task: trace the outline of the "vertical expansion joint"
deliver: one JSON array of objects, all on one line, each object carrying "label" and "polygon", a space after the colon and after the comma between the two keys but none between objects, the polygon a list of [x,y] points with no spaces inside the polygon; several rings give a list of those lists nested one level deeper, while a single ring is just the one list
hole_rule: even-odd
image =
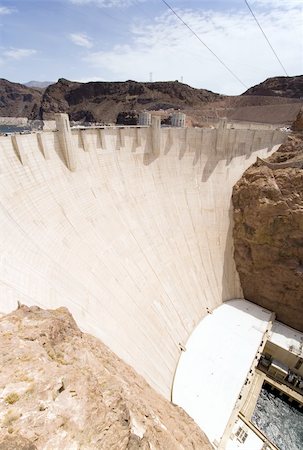
[{"label": "vertical expansion joint", "polygon": [[80,135],[81,142],[84,150],[86,153],[88,150],[88,146],[86,140],[85,130],[80,129],[79,131]]},{"label": "vertical expansion joint", "polygon": [[22,165],[23,163],[19,147],[16,135],[12,135],[11,138],[12,145],[15,153],[17,157],[21,163]]},{"label": "vertical expansion joint", "polygon": [[56,126],[59,133],[59,138],[60,144],[67,166],[71,171],[75,171],[77,166],[76,161],[76,157],[75,150],[73,147],[73,143],[69,120],[68,115],[60,113],[55,115],[56,122]]},{"label": "vertical expansion joint", "polygon": [[160,116],[152,116],[152,123],[151,127],[152,131],[152,150],[153,154],[157,155],[160,154],[161,142],[161,120]]},{"label": "vertical expansion joint", "polygon": [[141,146],[141,139],[142,141],[141,137],[142,139],[141,132],[141,128],[136,128],[136,146],[139,147]]},{"label": "vertical expansion joint", "polygon": [[46,160],[50,159],[47,149],[46,143],[45,141],[43,132],[39,132],[41,133],[37,133],[37,140],[39,148],[41,152]]},{"label": "vertical expansion joint", "polygon": [[156,116],[154,115],[153,114],[152,119],[151,125],[154,130],[156,128],[160,129],[161,125],[161,120],[160,116]]},{"label": "vertical expansion joint", "polygon": [[105,150],[106,148],[105,130],[106,129],[100,129],[99,132],[99,137],[100,141],[101,149]]},{"label": "vertical expansion joint", "polygon": [[225,118],[221,119],[220,118],[219,124],[217,130],[216,150],[216,152],[220,153],[224,152],[225,148],[226,141],[227,135],[227,119]]}]

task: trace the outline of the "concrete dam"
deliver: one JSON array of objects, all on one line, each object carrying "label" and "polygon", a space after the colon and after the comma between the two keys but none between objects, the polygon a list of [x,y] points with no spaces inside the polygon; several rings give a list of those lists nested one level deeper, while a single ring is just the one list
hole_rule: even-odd
[{"label": "concrete dam", "polygon": [[1,264],[0,268],[1,314],[16,309],[17,302],[49,308],[67,306],[82,329],[99,338],[140,374],[159,392],[170,400],[173,379],[181,353],[196,326],[225,301],[243,297],[233,258],[231,194],[233,186],[248,166],[255,162],[257,157],[266,158],[285,140],[285,134],[272,126],[258,126],[230,124],[222,121],[217,128],[161,128],[159,117],[153,117],[152,126],[110,127],[71,129],[66,115],[57,115],[57,131],[0,137],[1,205],[0,221],[1,233]]}]

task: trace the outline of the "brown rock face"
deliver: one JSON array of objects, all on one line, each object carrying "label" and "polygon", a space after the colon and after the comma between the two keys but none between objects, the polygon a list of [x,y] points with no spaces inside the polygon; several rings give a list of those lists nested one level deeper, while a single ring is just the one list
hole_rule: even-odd
[{"label": "brown rock face", "polygon": [[[139,111],[148,110],[152,111],[165,110],[181,110],[191,114],[196,111],[199,120],[204,107],[218,101],[224,101],[224,96],[212,92],[205,89],[196,89],[177,81],[167,82],[142,83],[130,80],[123,82],[93,82],[83,83],[70,81],[62,78],[55,83],[50,84],[44,89],[33,89],[28,86],[10,82],[0,78],[0,116],[25,117],[32,119],[41,119],[45,120],[54,119],[56,113],[61,112],[68,113],[71,120],[89,122],[114,123],[124,115],[132,114],[138,116]],[[216,113],[212,111],[213,116],[216,117]]]},{"label": "brown rock face", "polygon": [[0,79],[0,116],[21,117],[27,117],[31,119],[41,119],[45,120],[54,119],[55,113],[61,112],[68,113],[71,120],[93,122],[115,123],[119,113],[126,113],[130,111],[157,110],[179,109],[184,110],[193,108],[199,110],[208,103],[225,98],[220,95],[204,89],[196,89],[179,82],[165,82],[143,83],[130,80],[125,82],[93,82],[83,83],[70,81],[62,78],[56,83],[50,84],[44,89],[34,89],[21,84],[9,82],[8,80]]},{"label": "brown rock face", "polygon": [[298,131],[302,132],[303,130],[303,109],[302,107],[298,114],[296,118],[296,119],[292,125],[292,130],[294,131]]},{"label": "brown rock face", "polygon": [[7,450],[19,449],[26,450],[52,449],[69,450],[124,449],[165,450],[212,449],[208,440],[191,418],[180,408],[168,402],[154,391],[144,380],[100,342],[94,338],[81,332],[77,327],[72,317],[66,309],[62,308],[52,311],[23,306],[16,311],[0,319],[0,449]]},{"label": "brown rock face", "polygon": [[40,119],[40,109],[42,94],[39,90],[27,87],[18,83],[13,83],[4,79],[0,79],[0,117],[26,117],[30,119]]},{"label": "brown rock face", "polygon": [[187,85],[177,82],[164,82],[144,83],[132,81],[120,82],[99,82],[79,83],[70,81],[63,79],[59,79],[57,83],[49,86],[45,91],[42,101],[41,107],[43,119],[52,119],[55,112],[67,112],[72,120],[79,121],[102,121],[115,123],[119,113],[131,111],[135,111],[167,109],[183,109],[187,107],[194,107],[201,106],[211,101],[221,98],[222,96],[206,90],[193,88]]},{"label": "brown rock face", "polygon": [[263,82],[259,84],[248,89],[243,95],[248,95],[271,96],[277,96],[293,98],[302,98],[303,94],[303,75],[287,77],[289,76],[275,77],[269,78]]},{"label": "brown rock face", "polygon": [[265,161],[260,160],[246,171],[233,190],[234,222],[234,231],[235,259],[245,298],[275,312],[278,320],[296,329],[303,331],[303,169],[303,135],[297,135],[289,138],[287,142],[279,148],[277,152]]},{"label": "brown rock face", "polygon": [[92,82],[84,83],[69,81],[62,78],[55,83],[49,85],[44,89],[31,89],[27,86],[0,79],[0,116],[22,117],[47,120],[54,118],[55,113],[62,112],[68,113],[71,120],[89,122],[115,123],[118,119],[118,123],[130,124],[127,119],[121,122],[121,116],[130,114],[137,116],[142,110],[157,111],[166,111],[167,117],[175,110],[179,110],[187,114],[188,123],[198,126],[204,126],[210,121],[215,120],[219,117],[227,117],[231,120],[252,121],[267,123],[292,124],[302,104],[303,93],[302,88],[303,77],[282,77],[269,79],[259,85],[262,89],[257,86],[248,90],[248,95],[232,96],[220,95],[204,89],[197,89],[176,81],[168,82],[140,83],[130,80],[123,82]]}]

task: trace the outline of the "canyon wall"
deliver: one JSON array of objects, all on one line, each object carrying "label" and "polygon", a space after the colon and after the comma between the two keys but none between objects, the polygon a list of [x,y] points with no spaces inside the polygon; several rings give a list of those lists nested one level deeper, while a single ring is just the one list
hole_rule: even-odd
[{"label": "canyon wall", "polygon": [[290,136],[287,142],[273,155],[266,161],[259,160],[245,172],[234,188],[233,197],[235,228],[234,226],[235,258],[245,298],[266,308],[275,311],[278,320],[298,330],[303,331],[303,249],[302,245],[303,239],[303,133]]}]

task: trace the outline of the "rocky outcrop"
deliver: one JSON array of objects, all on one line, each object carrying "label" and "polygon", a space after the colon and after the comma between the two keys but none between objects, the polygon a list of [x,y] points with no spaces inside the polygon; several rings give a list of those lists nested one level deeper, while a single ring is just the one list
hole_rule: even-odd
[{"label": "rocky outcrop", "polygon": [[139,120],[139,115],[136,113],[132,111],[128,111],[130,112],[120,112],[117,117],[116,120],[116,124],[121,125],[137,125]]},{"label": "rocky outcrop", "polygon": [[[282,97],[263,95],[262,97],[254,95],[231,97],[222,96],[203,89],[196,89],[180,82],[165,82],[141,83],[133,81],[119,82],[103,82],[75,83],[61,78],[58,82],[48,87],[44,93],[41,110],[44,119],[52,119],[55,112],[67,112],[72,120],[77,120],[115,123],[118,116],[132,111],[138,113],[144,110],[156,111],[161,110],[180,110],[193,117],[198,124],[203,121],[204,116],[213,116],[214,120],[219,115],[227,116],[233,119],[280,123],[292,123],[302,103],[298,98],[288,99]],[[241,111],[237,113],[240,107]]]},{"label": "rocky outcrop", "polygon": [[246,171],[234,188],[232,198],[234,209],[234,231],[235,259],[245,298],[275,312],[278,320],[296,329],[303,331],[303,183],[303,134],[291,135],[286,143],[266,161],[260,160]]},{"label": "rocky outcrop", "polygon": [[[21,449],[25,450],[116,449],[172,450],[183,449],[212,449],[206,437],[190,417],[180,408],[170,403],[158,394],[138,375],[98,340],[80,331],[69,312],[64,308],[51,311],[33,307],[20,306],[18,310],[0,318],[0,450]],[[102,317],[99,324],[102,328]]]},{"label": "rocky outcrop", "polygon": [[53,119],[55,112],[64,112],[69,114],[71,120],[82,120],[86,122],[89,114],[90,121],[115,123],[118,115],[125,112],[134,111],[139,112],[144,110],[175,109],[183,109],[186,107],[194,107],[212,101],[221,97],[219,95],[203,89],[196,89],[184,84],[177,82],[166,82],[142,83],[133,81],[119,82],[100,82],[78,83],[72,82],[61,78],[58,82],[48,87],[45,91],[41,105],[42,111],[43,119]]},{"label": "rocky outcrop", "polygon": [[132,111],[138,113],[144,110],[199,108],[210,102],[223,98],[223,96],[204,89],[196,89],[176,81],[172,82],[141,83],[129,80],[125,82],[93,82],[83,83],[70,81],[62,78],[56,83],[49,85],[45,90],[37,88],[35,89],[19,84],[0,79],[0,116],[26,117],[30,119],[37,119],[50,120],[54,119],[54,114],[60,112],[68,113],[72,121],[115,123],[118,115]]},{"label": "rocky outcrop", "polygon": [[[69,81],[62,78],[44,89],[40,88],[31,89],[25,86],[0,79],[0,117],[12,116],[33,119],[53,120],[55,113],[62,112],[68,113],[71,120],[84,122],[119,123],[127,124],[129,117],[123,122],[123,116],[137,116],[142,110],[157,111],[161,110],[163,114],[162,120],[167,120],[174,110],[180,110],[188,116],[187,123],[192,123],[197,126],[207,125],[209,121],[215,121],[220,117],[226,117],[230,120],[236,120],[291,125],[302,105],[303,94],[300,85],[301,77],[289,77],[297,80],[292,84],[297,88],[292,91],[291,82],[287,77],[280,77],[285,79],[278,90],[274,92],[267,88],[260,88],[261,95],[257,89],[251,88],[246,95],[228,97],[203,89],[196,89],[177,81],[169,82],[142,83],[129,80],[125,82],[92,82],[84,83]],[[274,78],[268,80],[260,85],[266,84],[279,79]]]},{"label": "rocky outcrop", "polygon": [[30,119],[40,119],[40,108],[42,97],[42,93],[38,90],[30,88],[18,83],[13,83],[4,79],[0,79],[0,116],[5,117],[26,117]]},{"label": "rocky outcrop", "polygon": [[292,126],[292,130],[295,131],[299,132],[303,132],[303,109],[302,107],[298,114],[295,121],[293,122]]},{"label": "rocky outcrop", "polygon": [[257,85],[250,88],[245,92],[241,95],[247,95],[270,96],[275,96],[293,98],[303,98],[303,75],[298,76],[285,76],[268,78],[263,82]]}]

